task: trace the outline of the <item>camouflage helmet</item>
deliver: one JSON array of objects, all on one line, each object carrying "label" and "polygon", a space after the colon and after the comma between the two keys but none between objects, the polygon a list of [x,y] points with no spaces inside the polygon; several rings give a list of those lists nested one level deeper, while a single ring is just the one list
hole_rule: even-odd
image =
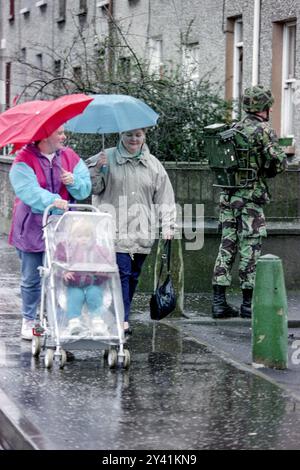
[{"label": "camouflage helmet", "polygon": [[257,85],[252,87],[245,89],[243,100],[243,108],[246,112],[251,113],[255,113],[269,110],[271,106],[272,106],[274,102],[274,98],[271,91],[267,89],[260,85]]}]

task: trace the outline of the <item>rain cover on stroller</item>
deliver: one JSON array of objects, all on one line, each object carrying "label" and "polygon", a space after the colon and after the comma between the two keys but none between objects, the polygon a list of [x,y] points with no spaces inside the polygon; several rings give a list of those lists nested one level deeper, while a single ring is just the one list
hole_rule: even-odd
[{"label": "rain cover on stroller", "polygon": [[60,343],[68,343],[86,339],[103,341],[112,344],[117,343],[123,335],[123,323],[124,313],[119,275],[114,247],[114,227],[112,218],[108,213],[95,212],[69,211],[60,216],[50,216],[45,227],[46,255],[46,265],[49,269],[45,279],[45,287],[47,318],[51,334]]}]

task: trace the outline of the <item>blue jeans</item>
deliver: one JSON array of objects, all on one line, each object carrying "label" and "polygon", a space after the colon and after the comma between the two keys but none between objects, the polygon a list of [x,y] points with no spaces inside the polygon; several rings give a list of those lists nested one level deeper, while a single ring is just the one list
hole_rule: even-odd
[{"label": "blue jeans", "polygon": [[145,254],[134,254],[134,259],[132,259],[130,255],[126,253],[117,253],[117,262],[119,269],[120,279],[122,288],[122,292],[125,315],[124,321],[128,322],[130,311],[131,302],[138,283],[138,279],[141,272],[142,267],[147,255]]},{"label": "blue jeans", "polygon": [[86,302],[88,309],[89,313],[93,316],[99,314],[103,301],[103,288],[97,285],[92,285],[84,287],[67,287],[67,315],[68,319],[75,318],[80,316],[84,305]]},{"label": "blue jeans", "polygon": [[22,314],[24,319],[30,320],[34,320],[36,316],[38,304],[40,303],[41,289],[41,281],[38,267],[43,265],[43,258],[44,252],[25,252],[18,249],[16,250],[21,261],[21,284]]}]

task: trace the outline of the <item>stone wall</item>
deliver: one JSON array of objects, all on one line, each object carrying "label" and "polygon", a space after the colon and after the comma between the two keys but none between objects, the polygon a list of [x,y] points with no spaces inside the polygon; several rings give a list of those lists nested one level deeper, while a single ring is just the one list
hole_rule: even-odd
[{"label": "stone wall", "polygon": [[[185,292],[209,291],[211,287],[211,277],[220,239],[218,232],[218,201],[219,189],[212,186],[214,180],[212,172],[208,169],[202,168],[196,165],[192,167],[187,165],[175,168],[170,163],[167,167],[176,195],[177,202],[181,204],[204,204],[204,244],[201,250],[195,251],[186,250],[186,240],[183,239],[183,251],[185,267]],[[300,201],[299,197],[300,179],[300,170],[296,168],[291,168],[284,173],[268,181],[269,190],[272,197],[271,202],[265,209],[267,224],[268,237],[263,243],[263,254],[270,253],[277,255],[282,259],[285,273],[287,288],[292,289],[300,288],[300,254],[299,250],[300,234]],[[146,290],[153,285],[152,274],[154,262],[155,247],[151,258],[149,257],[145,267],[141,284],[141,288]],[[237,262],[233,270],[233,287],[238,287]]]},{"label": "stone wall", "polygon": [[[185,292],[210,291],[211,275],[220,239],[217,229],[218,209],[218,189],[212,186],[214,179],[211,171],[196,164],[184,164],[179,166],[171,163],[166,166],[176,194],[176,199],[182,208],[184,204],[192,204],[194,209],[196,204],[204,204],[204,245],[199,251],[185,249],[187,240],[183,239],[183,246],[185,270]],[[267,217],[268,239],[263,242],[263,254],[268,252],[278,255],[283,261],[287,288],[299,288],[300,282],[300,252],[299,248],[300,234],[300,200],[299,196],[300,178],[300,169],[290,169],[284,173],[269,181],[269,186],[272,197],[272,201],[266,208],[265,212]],[[10,166],[13,159],[9,157],[0,157],[0,233],[8,233],[12,211],[13,195],[8,177]],[[151,291],[153,284],[154,259],[156,250],[154,246],[152,255],[148,257],[141,280],[140,289],[147,291]],[[233,273],[233,285],[238,287],[236,266]]]},{"label": "stone wall", "polygon": [[12,208],[13,204],[14,196],[10,183],[8,174],[10,169],[11,163],[14,159],[11,157],[5,157],[1,156],[0,159],[0,233],[8,233],[12,212]]}]

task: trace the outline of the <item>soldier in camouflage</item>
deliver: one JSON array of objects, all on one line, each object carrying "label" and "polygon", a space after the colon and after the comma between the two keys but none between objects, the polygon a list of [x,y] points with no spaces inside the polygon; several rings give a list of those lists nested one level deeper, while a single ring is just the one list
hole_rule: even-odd
[{"label": "soldier in camouflage", "polygon": [[239,310],[227,303],[226,298],[226,287],[231,285],[231,269],[238,253],[240,257],[239,266],[239,280],[243,295],[243,299],[240,310],[241,317],[251,318],[251,305],[257,261],[261,253],[262,238],[267,236],[263,206],[270,201],[270,197],[265,179],[272,177],[284,170],[286,163],[286,156],[279,146],[275,132],[269,125],[269,111],[274,101],[271,91],[260,86],[255,86],[245,90],[243,98],[243,108],[246,113],[245,117],[233,126],[247,136],[249,148],[249,164],[256,172],[257,176],[255,181],[242,188],[223,189],[220,196],[220,224],[222,232],[222,236],[213,274],[213,297],[212,314],[214,318],[234,317],[239,315]]}]

